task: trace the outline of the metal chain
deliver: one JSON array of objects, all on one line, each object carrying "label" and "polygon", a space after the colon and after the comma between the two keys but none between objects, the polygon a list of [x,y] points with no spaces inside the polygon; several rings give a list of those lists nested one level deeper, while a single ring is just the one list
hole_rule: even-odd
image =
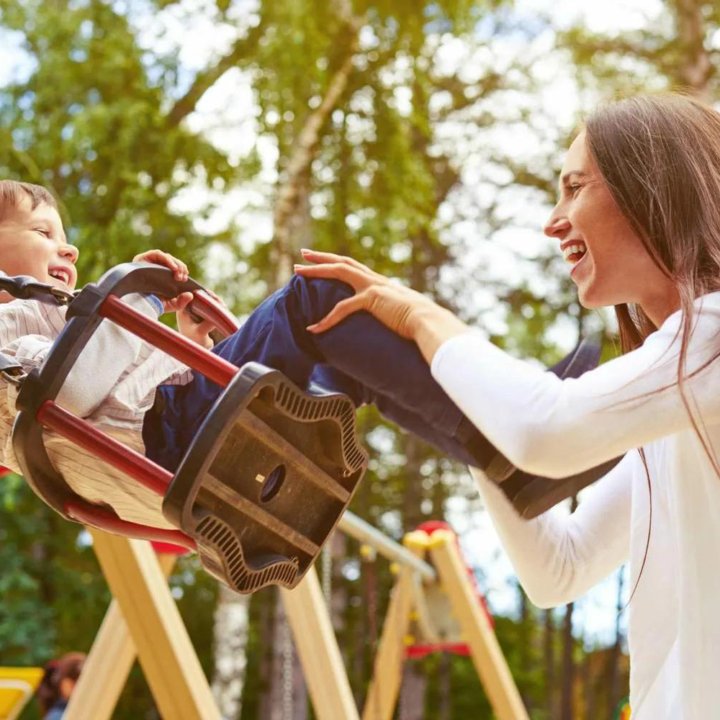
[{"label": "metal chain", "polygon": [[332,541],[332,534],[331,537],[323,548],[321,555],[322,577],[322,591],[326,604],[329,608],[331,603],[332,581],[332,551],[331,547]]},{"label": "metal chain", "polygon": [[283,686],[282,690],[283,720],[292,720],[293,710],[293,686],[294,664],[294,651],[290,625],[285,615],[283,623],[283,646],[282,650],[283,654]]}]

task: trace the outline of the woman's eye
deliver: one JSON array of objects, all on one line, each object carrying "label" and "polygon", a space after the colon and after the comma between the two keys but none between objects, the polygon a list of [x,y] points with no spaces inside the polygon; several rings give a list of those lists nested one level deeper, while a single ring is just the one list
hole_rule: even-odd
[{"label": "woman's eye", "polygon": [[568,185],[568,189],[571,195],[575,196],[582,186],[577,183],[572,184]]}]

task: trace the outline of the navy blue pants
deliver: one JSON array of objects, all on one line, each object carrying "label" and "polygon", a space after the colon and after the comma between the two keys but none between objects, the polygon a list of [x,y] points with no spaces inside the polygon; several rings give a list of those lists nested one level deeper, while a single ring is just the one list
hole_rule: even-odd
[{"label": "navy blue pants", "polygon": [[[385,417],[429,442],[444,453],[464,463],[484,467],[494,451],[433,379],[428,365],[413,342],[401,338],[365,312],[356,313],[325,333],[313,335],[304,328],[320,320],[341,300],[352,295],[353,290],[342,282],[294,277],[290,282],[263,302],[240,329],[217,345],[212,352],[239,367],[251,360],[281,371],[302,389],[314,382],[325,389],[346,393],[357,406],[372,402]],[[146,415],[143,434],[148,457],[171,471],[175,470],[206,414],[222,389],[196,372],[194,380],[186,386],[161,386],[155,408]]]}]

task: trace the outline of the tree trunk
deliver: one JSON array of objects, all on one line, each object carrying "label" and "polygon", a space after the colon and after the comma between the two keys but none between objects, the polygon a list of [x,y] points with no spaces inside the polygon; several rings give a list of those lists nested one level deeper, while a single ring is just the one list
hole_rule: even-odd
[{"label": "tree trunk", "polygon": [[451,679],[452,661],[450,653],[443,653],[441,657],[438,671],[439,675],[439,697],[438,720],[451,720],[452,714],[452,705],[451,696],[452,686]]},{"label": "tree trunk", "polygon": [[[563,662],[562,685],[561,710],[560,716],[562,720],[573,720],[573,693],[575,676],[575,672],[573,656],[574,642],[573,633],[573,619],[574,603],[569,603],[566,607],[563,629]],[[575,511],[577,507],[577,498],[575,495],[571,502],[571,512]]]},{"label": "tree trunk", "polygon": [[703,7],[706,3],[702,0],[674,0],[677,34],[680,45],[680,61],[677,70],[677,76],[681,84],[699,98],[707,102],[711,102],[709,81],[714,71],[708,50],[705,46],[705,25],[703,17]]},{"label": "tree trunk", "polygon": [[623,638],[621,627],[621,614],[623,606],[623,593],[624,573],[622,569],[618,573],[618,582],[616,608],[617,612],[616,619],[616,635],[615,642],[609,654],[608,681],[610,708],[616,707],[621,698],[619,672],[619,663]]},{"label": "tree trunk", "polygon": [[274,209],[273,226],[273,249],[276,271],[276,286],[284,283],[291,274],[293,259],[296,255],[296,236],[293,232],[293,216],[297,215],[298,206],[303,202],[307,202],[309,191],[310,168],[317,151],[322,129],[346,90],[353,68],[353,58],[358,49],[359,35],[362,21],[353,15],[350,3],[346,0],[336,0],[337,13],[344,25],[335,47],[345,48],[345,56],[330,80],[321,103],[309,113],[293,145],[293,151],[282,172],[283,178],[278,188]]},{"label": "tree trunk", "polygon": [[249,603],[249,596],[236,593],[221,582],[214,618],[214,675],[212,681],[212,691],[224,720],[237,720],[240,716],[242,696],[247,662],[246,649],[248,637]]},{"label": "tree trunk", "polygon": [[424,720],[425,714],[425,699],[427,683],[427,678],[420,663],[416,662],[406,662],[403,669],[402,683],[399,698],[399,720]]},{"label": "tree trunk", "polygon": [[[527,597],[519,581],[517,587],[520,603],[519,636],[519,668],[522,677],[527,677],[532,663],[531,656],[531,650],[533,642],[533,631],[535,624],[531,611]],[[531,700],[525,692],[521,697],[526,708],[530,708]]]},{"label": "tree trunk", "polygon": [[554,650],[555,628],[553,614],[551,609],[545,609],[544,614],[544,652],[545,680],[548,716],[551,718],[556,717],[556,707],[555,654]]},{"label": "tree trunk", "polygon": [[575,670],[573,658],[573,619],[574,603],[569,603],[566,607],[563,628],[563,662],[561,708],[560,716],[561,720],[573,720],[573,706],[572,702]]}]

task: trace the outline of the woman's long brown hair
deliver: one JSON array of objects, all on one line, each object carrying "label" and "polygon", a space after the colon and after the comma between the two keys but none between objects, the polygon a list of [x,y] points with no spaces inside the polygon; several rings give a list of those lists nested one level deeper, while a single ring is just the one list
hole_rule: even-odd
[{"label": "woman's long brown hair", "polygon": [[[676,382],[693,428],[716,473],[720,476],[720,466],[701,429],[702,419],[693,412],[684,389],[688,345],[694,321],[694,300],[707,293],[720,289],[720,114],[697,100],[680,94],[664,94],[633,97],[609,104],[595,112],[585,123],[587,146],[622,213],[629,221],[655,263],[677,286],[682,314]],[[623,353],[639,347],[656,327],[639,306],[618,304],[615,308]],[[645,453],[640,449],[648,485],[652,517],[652,488]],[[651,528],[650,520],[646,547],[638,582],[647,558]],[[720,352],[692,373],[697,373],[720,356]]]}]

